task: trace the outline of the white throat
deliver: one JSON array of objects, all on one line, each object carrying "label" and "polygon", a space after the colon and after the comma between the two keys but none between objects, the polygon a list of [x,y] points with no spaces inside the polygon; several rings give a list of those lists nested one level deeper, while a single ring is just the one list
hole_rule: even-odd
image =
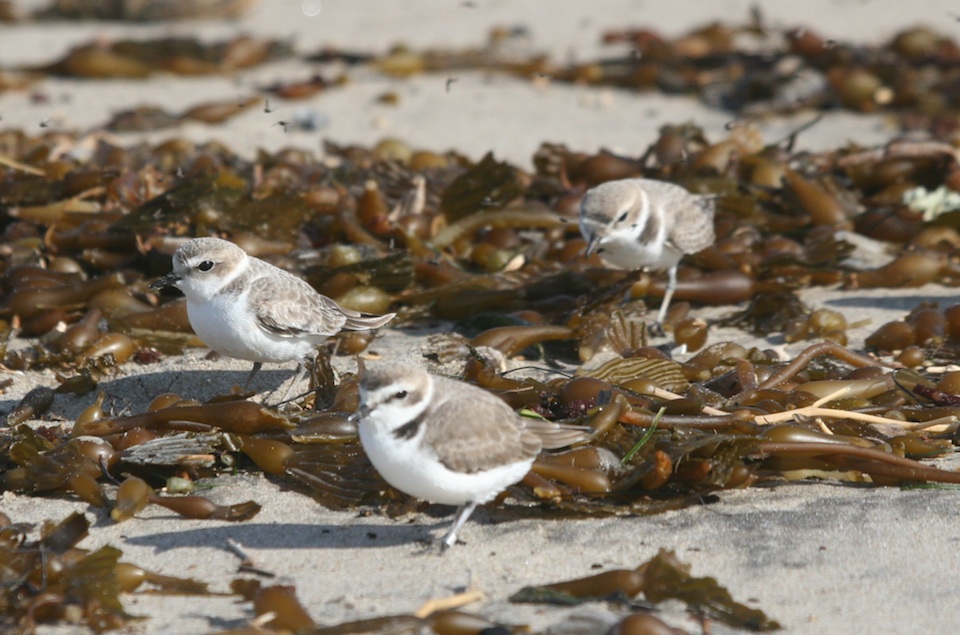
[{"label": "white throat", "polygon": [[238,262],[228,271],[224,271],[222,276],[200,280],[193,275],[188,275],[181,279],[178,286],[188,301],[197,302],[204,302],[212,299],[235,280],[246,272],[249,266],[249,259],[245,255],[242,260]]}]

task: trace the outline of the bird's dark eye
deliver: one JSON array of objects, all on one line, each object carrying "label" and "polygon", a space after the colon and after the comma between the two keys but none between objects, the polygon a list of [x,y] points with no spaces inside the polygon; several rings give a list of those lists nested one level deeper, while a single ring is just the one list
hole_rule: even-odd
[{"label": "bird's dark eye", "polygon": [[407,391],[403,390],[396,392],[395,397],[397,399],[403,399],[407,397],[408,393]]},{"label": "bird's dark eye", "polygon": [[197,265],[197,269],[204,272],[211,270],[215,264],[211,261],[203,261]]},{"label": "bird's dark eye", "polygon": [[628,216],[628,212],[624,212],[618,217],[616,222],[622,222],[626,221]]}]

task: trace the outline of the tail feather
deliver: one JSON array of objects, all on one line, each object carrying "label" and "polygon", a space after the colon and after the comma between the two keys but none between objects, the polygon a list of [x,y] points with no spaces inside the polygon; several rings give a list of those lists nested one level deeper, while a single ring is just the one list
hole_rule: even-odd
[{"label": "tail feather", "polygon": [[543,449],[548,450],[558,449],[587,442],[594,436],[594,430],[588,426],[579,426],[563,424],[533,418],[524,420],[525,428],[541,439]]},{"label": "tail feather", "polygon": [[342,328],[349,330],[367,330],[379,328],[387,323],[395,317],[396,313],[391,313],[379,316],[363,314],[358,312],[343,310],[346,315],[346,319]]}]

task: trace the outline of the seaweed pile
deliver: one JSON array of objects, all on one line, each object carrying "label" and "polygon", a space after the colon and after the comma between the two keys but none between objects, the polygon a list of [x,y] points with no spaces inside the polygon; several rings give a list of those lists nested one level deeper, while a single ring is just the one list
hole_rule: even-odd
[{"label": "seaweed pile", "polygon": [[[809,285],[904,286],[953,281],[957,260],[950,212],[931,218],[876,195],[878,184],[864,179],[895,165],[900,189],[947,180],[956,168],[955,154],[945,144],[897,142],[881,150],[847,149],[819,155],[791,155],[788,149],[745,145],[744,129],[715,144],[689,127],[665,129],[648,157],[586,155],[547,145],[536,156],[537,171],[530,174],[488,156],[474,164],[459,156],[414,152],[404,161],[364,148],[328,146],[326,162],[293,150],[247,162],[220,145],[194,146],[180,140],[123,149],[98,138],[51,133],[34,138],[14,131],[2,134],[4,366],[18,370],[55,369],[62,382],[58,389],[37,388],[8,415],[0,439],[2,489],[41,495],[73,495],[123,521],[153,503],[189,517],[243,521],[258,512],[254,502],[221,507],[197,495],[169,495],[224,470],[254,469],[291,482],[330,507],[376,505],[397,513],[411,503],[384,485],[364,457],[348,414],[356,409],[356,377],[320,386],[332,407],[281,413],[230,393],[203,405],[174,395],[157,395],[147,412],[116,417],[104,411],[102,393],[71,426],[43,425],[42,416],[59,392],[94,393],[99,380],[122,373],[124,363],[150,364],[193,343],[180,298],[157,297],[147,283],[169,268],[169,255],[184,236],[225,235],[256,254],[297,272],[343,305],[368,312],[400,311],[400,328],[442,318],[452,334],[437,339],[431,357],[460,360],[463,377],[493,391],[530,416],[590,424],[599,432],[591,445],[540,458],[524,484],[513,491],[513,504],[539,506],[546,515],[652,513],[707,501],[711,492],[775,479],[826,476],[887,485],[959,481],[960,476],[914,460],[952,452],[958,426],[956,375],[949,372],[936,384],[922,372],[926,365],[956,361],[957,309],[920,308],[902,322],[910,337],[890,336],[885,325],[869,341],[879,356],[848,350],[843,344],[845,321],[838,312],[807,312],[791,292]],[[575,219],[577,201],[587,185],[632,175],[663,177],[718,196],[718,243],[689,260],[667,326],[676,341],[699,353],[681,361],[648,343],[644,302],[622,298],[662,295],[660,277],[611,271],[585,258]],[[692,304],[732,304],[751,300],[732,322],[768,334],[823,338],[787,364],[770,352],[729,342],[707,343],[710,325],[689,315]],[[891,222],[911,230],[897,233],[906,250],[879,270],[858,270],[850,265],[844,231],[884,238],[883,225]],[[497,357],[517,357],[575,372],[546,381],[497,373]],[[368,334],[350,333],[336,344],[340,354],[359,354],[370,342]],[[760,181],[759,165],[782,171],[779,187]],[[736,145],[719,168],[705,160],[726,143]]]},{"label": "seaweed pile", "polygon": [[[648,26],[609,31],[602,36],[611,53],[595,59],[565,64],[524,46],[525,28],[492,28],[485,46],[462,49],[415,50],[399,42],[384,54],[328,48],[300,53],[288,42],[243,36],[211,43],[188,37],[90,42],[76,47],[57,60],[38,66],[0,69],[0,92],[26,89],[48,76],[142,79],[162,72],[188,76],[233,73],[272,61],[294,57],[321,69],[302,79],[284,79],[259,87],[257,93],[235,102],[203,103],[176,114],[150,104],[117,114],[102,127],[114,131],[157,130],[190,121],[220,123],[271,95],[284,100],[304,99],[348,83],[354,70],[362,69],[401,78],[427,73],[447,74],[447,89],[465,72],[500,73],[540,83],[555,82],[690,95],[715,108],[726,110],[748,120],[798,112],[845,110],[863,113],[887,113],[901,131],[927,134],[936,139],[956,138],[960,113],[958,107],[960,46],[952,37],[925,26],[906,27],[879,45],[862,45],[828,39],[810,28],[769,25],[758,6],[743,24],[710,23],[671,39]],[[99,15],[103,2],[62,2],[32,19],[121,19],[128,20],[183,19],[166,13],[189,8],[174,2],[107,3],[114,15]],[[197,17],[238,14],[249,7],[244,1],[213,0],[194,7]],[[31,17],[15,15],[0,3],[0,20],[25,21]],[[382,104],[397,104],[400,95],[389,91],[378,98]]]}]

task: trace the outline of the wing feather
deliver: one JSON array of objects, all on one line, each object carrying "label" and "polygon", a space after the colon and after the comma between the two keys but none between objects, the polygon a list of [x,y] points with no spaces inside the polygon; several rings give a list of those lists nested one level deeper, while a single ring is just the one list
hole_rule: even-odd
[{"label": "wing feather", "polygon": [[[475,396],[467,393],[437,405],[431,414],[431,426],[427,429],[425,441],[436,449],[439,460],[451,470],[472,473],[535,457],[541,449],[541,441],[537,436],[519,425],[518,416],[508,405],[498,399],[492,400],[481,395]],[[484,421],[477,421],[478,413],[483,413]]]},{"label": "wing feather", "polygon": [[713,197],[697,196],[687,194],[684,200],[675,202],[670,208],[674,218],[669,234],[670,241],[683,253],[693,254],[715,243],[714,220],[715,202]]},{"label": "wing feather", "polygon": [[681,186],[672,183],[650,179],[633,179],[635,186],[646,191],[649,196],[656,200],[669,224],[667,234],[668,241],[681,253],[693,254],[715,243],[714,217],[715,211],[715,197],[693,194]]},{"label": "wing feather", "polygon": [[281,277],[259,277],[251,283],[248,297],[255,311],[259,326],[267,332],[283,337],[296,337],[305,335],[322,336],[330,336],[339,333],[347,318],[334,301],[320,294],[304,281],[289,274]]},{"label": "wing feather", "polygon": [[589,426],[583,426],[562,424],[541,419],[529,418],[523,418],[523,422],[526,430],[536,435],[541,441],[543,450],[554,450],[586,442],[593,438],[595,431]]}]

